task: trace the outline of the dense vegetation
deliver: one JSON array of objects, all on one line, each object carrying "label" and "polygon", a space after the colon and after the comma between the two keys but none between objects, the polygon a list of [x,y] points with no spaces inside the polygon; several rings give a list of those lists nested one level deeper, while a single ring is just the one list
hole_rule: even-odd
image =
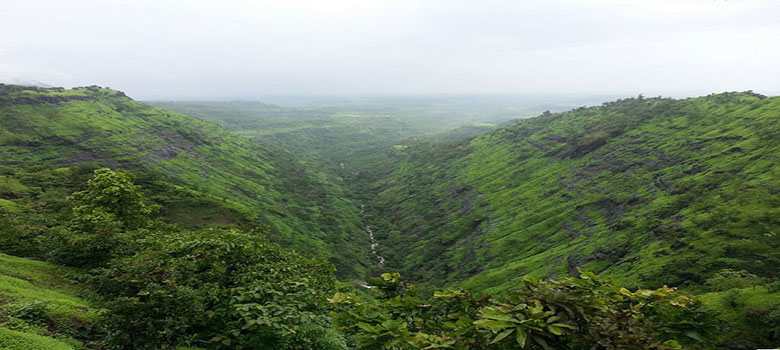
[{"label": "dense vegetation", "polygon": [[162,208],[162,217],[191,228],[219,225],[239,225],[245,228],[267,226],[273,240],[307,253],[326,256],[337,265],[342,276],[358,276],[368,265],[365,234],[358,224],[358,205],[345,200],[340,187],[327,181],[324,175],[302,165],[286,151],[257,144],[236,136],[214,124],[141,104],[114,90],[92,87],[73,89],[40,89],[0,84],[0,197],[0,207],[22,211],[29,206],[45,206],[50,213],[59,210],[64,196],[82,187],[92,169],[104,166],[134,170],[152,198]]},{"label": "dense vegetation", "polygon": [[72,283],[69,277],[73,275],[74,271],[42,262],[0,254],[0,348],[18,350],[72,349],[84,345],[80,339],[100,337],[100,333],[94,326],[99,318],[99,309],[95,307],[91,301],[92,297],[84,288]]},{"label": "dense vegetation", "polygon": [[[155,207],[145,199],[129,173],[102,168],[95,171],[85,190],[75,193],[67,199],[72,208],[65,221],[48,228],[39,237],[39,251],[48,259],[58,264],[81,269],[73,271],[94,293],[94,297],[106,309],[97,317],[79,299],[66,294],[60,299],[52,292],[38,292],[41,297],[21,286],[2,290],[3,295],[14,301],[3,325],[9,339],[0,339],[0,345],[23,349],[27,340],[38,342],[41,348],[48,349],[47,340],[35,338],[44,335],[71,340],[71,346],[81,341],[93,346],[128,349],[154,349],[178,346],[201,346],[211,348],[258,348],[257,344],[265,344],[267,349],[284,349],[337,348],[343,342],[336,333],[328,328],[324,306],[335,282],[333,265],[319,259],[308,258],[272,243],[258,230],[246,232],[230,229],[187,230],[149,217]],[[35,244],[25,238],[4,232],[4,240],[14,246]],[[36,272],[18,271],[18,275],[8,279],[36,276]],[[73,333],[80,328],[97,328],[98,333]],[[49,326],[46,332],[35,327]],[[12,285],[20,283],[12,280],[5,283]]]},{"label": "dense vegetation", "polygon": [[[62,265],[83,268],[73,271],[92,291],[104,310],[83,324],[90,311],[79,299],[65,293],[62,301],[55,298],[58,291],[33,293],[23,280],[20,285],[0,291],[7,298],[15,301],[0,321],[0,345],[9,348],[67,349],[77,346],[124,349],[156,349],[182,346],[221,349],[346,349],[351,346],[363,349],[419,349],[428,348],[497,349],[600,345],[604,348],[678,349],[681,341],[693,342],[695,348],[707,346],[706,326],[693,299],[676,295],[672,289],[630,292],[600,281],[591,273],[584,273],[581,279],[541,282],[528,278],[526,288],[497,303],[488,297],[474,298],[467,291],[438,292],[430,302],[418,297],[411,287],[401,282],[398,274],[384,274],[381,279],[369,280],[383,295],[363,301],[354,293],[335,293],[334,266],[324,261],[307,258],[268,241],[261,231],[243,232],[227,229],[186,230],[149,217],[156,208],[146,200],[128,172],[97,169],[84,190],[67,197],[72,209],[66,220],[42,233],[40,251],[49,259]],[[5,241],[20,244],[27,238],[6,234]],[[22,279],[41,274],[23,270],[17,272]],[[8,258],[8,263],[25,266],[32,263]],[[48,272],[38,279],[56,279]],[[514,332],[514,342],[503,341]],[[42,264],[41,269],[52,270],[50,265]],[[12,285],[19,279],[8,276]]]},{"label": "dense vegetation", "polygon": [[[617,278],[633,287],[681,286],[696,293],[712,293],[737,300],[732,307],[717,306],[723,314],[744,320],[761,318],[769,338],[776,337],[780,296],[776,288],[780,263],[780,162],[779,98],[769,98],[751,93],[727,93],[685,100],[634,98],[564,113],[543,115],[469,140],[445,144],[420,142],[390,149],[382,160],[358,177],[372,201],[368,203],[381,249],[390,269],[402,271],[414,281],[497,292],[513,288],[517,279],[529,274],[540,278],[571,275],[580,267]],[[750,326],[742,331],[758,333]]]},{"label": "dense vegetation", "polygon": [[518,289],[499,299],[488,296],[476,297],[466,290],[437,291],[429,298],[420,297],[411,286],[401,282],[399,274],[383,274],[381,279],[370,280],[380,291],[378,298],[367,302],[356,296],[337,293],[331,301],[341,306],[341,311],[332,313],[339,330],[356,337],[360,349],[649,349],[680,349],[683,343],[687,349],[709,348],[712,344],[711,321],[694,300],[678,294],[671,288],[630,291],[598,278],[592,272],[584,272],[580,278],[570,278],[559,281],[539,281],[528,276],[518,283]]},{"label": "dense vegetation", "polygon": [[762,277],[775,278],[780,258],[776,250],[778,244],[780,187],[778,162],[780,132],[776,113],[780,100],[747,93],[732,93],[679,101],[668,99],[632,99],[527,120],[471,140],[449,144],[418,144],[391,149],[386,174],[380,174],[375,188],[377,217],[388,219],[387,255],[404,254],[390,259],[396,267],[425,279],[433,278],[447,282],[466,280],[465,285],[499,288],[500,282],[530,273],[539,276],[564,275],[581,266],[613,275],[631,283],[648,286],[698,284],[722,269],[744,270]]},{"label": "dense vegetation", "polygon": [[154,106],[186,114],[217,123],[239,134],[261,143],[285,148],[338,178],[339,170],[355,171],[362,163],[383,148],[413,137],[440,138],[456,138],[460,136],[471,136],[497,128],[497,124],[513,119],[535,115],[547,108],[564,108],[556,105],[534,105],[524,108],[516,108],[508,101],[493,101],[482,98],[411,97],[407,98],[366,99],[351,101],[320,101],[317,105],[301,107],[283,107],[247,101],[221,102],[148,102]]},{"label": "dense vegetation", "polygon": [[[400,140],[412,134],[387,132],[402,122],[421,136],[431,131],[402,118],[381,116],[363,105],[345,120],[346,107],[285,111],[273,106],[240,103],[185,105],[196,113],[215,113],[211,118],[261,142],[256,143],[208,122],[146,106],[114,90],[92,87],[64,90],[0,85],[0,252],[0,287],[0,347],[15,349],[122,348],[309,349],[693,349],[770,347],[780,343],[780,237],[779,99],[751,93],[726,93],[691,99],[633,98],[563,113],[548,113],[475,136],[480,126],[453,129],[435,138]],[[372,231],[385,265],[377,266],[366,230]],[[285,132],[301,117],[305,131]],[[348,166],[322,166],[339,159],[351,159]],[[378,280],[366,277],[383,270],[403,273],[384,273]],[[257,117],[258,108],[278,116]],[[368,283],[343,283],[364,277]]]}]

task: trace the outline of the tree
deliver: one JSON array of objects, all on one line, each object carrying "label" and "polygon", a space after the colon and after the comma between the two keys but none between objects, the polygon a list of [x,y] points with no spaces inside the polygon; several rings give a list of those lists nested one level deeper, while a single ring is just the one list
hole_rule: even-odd
[{"label": "tree", "polygon": [[94,171],[93,177],[88,181],[86,190],[73,193],[69,198],[74,204],[73,213],[74,223],[78,224],[82,223],[87,224],[94,221],[104,221],[109,220],[116,221],[121,229],[136,229],[147,225],[152,214],[156,211],[157,207],[148,203],[145,199],[139,186],[133,184],[133,175],[123,170],[112,170],[105,167]]},{"label": "tree", "polygon": [[195,346],[222,349],[344,349],[343,340],[328,327],[326,298],[332,291],[335,280],[333,266],[325,261],[307,258],[282,248],[256,233],[213,229],[209,230],[158,233],[144,239],[142,251],[112,261],[96,277],[96,290],[109,300],[108,324],[113,331],[110,342],[119,347],[137,349],[154,349],[179,346]]},{"label": "tree", "polygon": [[94,171],[92,178],[88,180],[86,189],[72,194],[68,199],[73,205],[70,221],[63,227],[52,228],[44,241],[46,251],[50,259],[61,264],[80,267],[99,267],[125,249],[134,239],[133,237],[145,234],[145,229],[152,221],[151,216],[158,208],[148,203],[142,193],[139,186],[134,185],[132,175],[125,171],[102,168]]}]

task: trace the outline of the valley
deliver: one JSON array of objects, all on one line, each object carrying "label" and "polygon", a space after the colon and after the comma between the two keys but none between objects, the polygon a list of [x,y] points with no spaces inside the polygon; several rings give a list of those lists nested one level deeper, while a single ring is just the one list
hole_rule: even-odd
[{"label": "valley", "polygon": [[3,2],[0,34],[0,350],[780,350],[780,45],[780,1],[451,0],[309,1],[36,0]]},{"label": "valley", "polygon": [[[612,279],[625,289],[611,297],[641,300],[644,289],[659,301],[672,296],[671,287],[702,300],[704,313],[730,325],[713,340],[725,348],[753,331],[756,344],[769,344],[778,334],[780,243],[780,99],[751,92],[730,92],[685,99],[633,97],[586,107],[568,106],[570,102],[526,104],[526,109],[495,102],[418,99],[340,101],[289,108],[253,102],[170,101],[139,103],[119,91],[95,86],[71,89],[0,86],[0,252],[70,266],[98,297],[117,325],[134,316],[164,320],[171,331],[149,339],[148,349],[162,343],[193,345],[187,337],[239,346],[258,336],[270,345],[292,334],[280,314],[300,316],[295,329],[340,349],[343,336],[320,320],[330,317],[339,328],[355,320],[325,313],[361,299],[384,300],[369,293],[388,293],[416,305],[429,305],[407,289],[447,299],[453,289],[477,295],[501,295],[519,289],[537,292],[564,287],[549,281],[584,276],[565,289],[594,288],[587,280]],[[127,202],[149,210],[133,214],[88,202],[73,194],[117,188],[127,192]],[[185,298],[191,310],[219,310],[231,322],[198,325],[158,312]],[[362,336],[399,325],[367,315],[390,315],[401,311],[378,311],[360,316]],[[95,337],[35,329],[29,339],[50,336],[68,344],[91,343]],[[98,174],[124,185],[99,186]],[[26,301],[0,288],[0,293],[17,304]],[[121,328],[122,336],[135,337],[142,329]],[[423,347],[436,345],[434,338],[414,338]],[[265,316],[281,333],[265,333]],[[0,324],[5,325],[16,316],[0,312]],[[15,325],[4,336],[25,337]],[[693,301],[669,300],[693,309]],[[105,194],[87,197],[104,204]],[[487,331],[472,339],[490,339]],[[477,318],[476,308],[462,311]]]},{"label": "valley", "polygon": [[[242,115],[223,104],[208,117],[262,142],[269,136],[275,145],[293,150],[313,164],[341,164],[325,169],[351,199],[366,208],[364,224],[376,230],[379,250],[388,261],[387,270],[400,271],[417,281],[437,285],[460,285],[475,289],[502,290],[511,287],[514,279],[527,274],[544,277],[574,274],[579,266],[607,273],[637,286],[698,285],[721,269],[745,270],[772,278],[772,267],[780,262],[771,250],[776,238],[763,235],[776,230],[777,167],[774,163],[780,133],[774,123],[778,100],[750,93],[726,93],[684,100],[661,98],[631,98],[561,113],[551,113],[451,140],[424,136],[425,127],[417,134],[388,136],[380,129],[374,145],[361,154],[353,136],[342,130],[341,140],[311,131],[295,138],[276,138],[274,128],[264,124],[262,137],[250,124],[237,125],[255,112],[259,121],[274,118],[258,116],[266,110],[241,109]],[[730,259],[691,264],[685,263],[722,255],[731,251]],[[723,203],[747,203],[751,214]],[[328,157],[323,158],[301,147],[311,144]],[[761,262],[752,261],[755,253],[763,257]],[[708,222],[716,215],[722,224]]]}]

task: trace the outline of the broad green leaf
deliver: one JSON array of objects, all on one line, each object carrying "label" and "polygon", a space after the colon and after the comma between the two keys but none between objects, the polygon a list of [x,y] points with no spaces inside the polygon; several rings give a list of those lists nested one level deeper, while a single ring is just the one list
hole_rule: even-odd
[{"label": "broad green leaf", "polygon": [[511,334],[516,329],[512,328],[514,329],[509,329],[502,332],[491,341],[491,345],[493,343],[496,343],[502,340]]},{"label": "broad green leaf", "polygon": [[491,309],[483,309],[481,313],[483,317],[495,320],[508,321],[513,322],[517,322],[518,320],[510,315],[507,314],[502,312]]},{"label": "broad green leaf", "polygon": [[478,320],[474,322],[474,324],[480,326],[490,329],[493,332],[497,332],[506,328],[514,327],[515,325],[514,323],[505,321],[489,320]]},{"label": "broad green leaf", "polygon": [[694,331],[686,331],[684,334],[690,338],[691,338],[698,341],[704,341],[704,340],[698,332]]},{"label": "broad green leaf", "polygon": [[375,331],[376,333],[376,327],[373,326],[369,324],[362,322],[360,322],[356,325],[360,328],[368,332],[374,333]]},{"label": "broad green leaf", "polygon": [[541,346],[546,350],[549,349],[549,345],[548,344],[544,338],[538,336],[534,336],[533,338],[535,342]]},{"label": "broad green leaf", "polygon": [[518,327],[516,330],[517,330],[516,336],[516,340],[519,346],[523,348],[525,348],[525,346],[527,341],[528,333],[526,332],[522,329]]}]

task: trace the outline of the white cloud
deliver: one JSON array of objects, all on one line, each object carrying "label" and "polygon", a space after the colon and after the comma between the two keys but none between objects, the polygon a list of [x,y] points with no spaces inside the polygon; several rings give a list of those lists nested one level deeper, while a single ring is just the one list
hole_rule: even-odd
[{"label": "white cloud", "polygon": [[119,0],[15,0],[0,16],[0,32],[13,34],[0,36],[0,79],[38,80],[64,86],[99,84],[121,89],[138,98],[223,98],[289,94],[422,93],[524,93],[528,92],[694,94],[722,90],[752,89],[769,94],[780,94],[780,50],[774,42],[780,37],[780,1],[667,0],[643,1],[592,0],[460,1],[455,0],[335,1],[292,0],[288,1],[231,0],[225,1]]}]

